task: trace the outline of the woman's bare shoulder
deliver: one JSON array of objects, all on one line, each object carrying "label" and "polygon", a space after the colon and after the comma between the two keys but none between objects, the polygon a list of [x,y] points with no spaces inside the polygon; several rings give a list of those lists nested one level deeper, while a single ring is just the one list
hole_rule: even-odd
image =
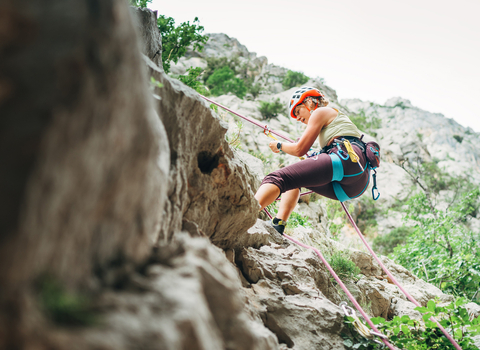
[{"label": "woman's bare shoulder", "polygon": [[312,113],[312,117],[323,122],[323,124],[327,125],[334,119],[335,119],[339,112],[335,109],[330,107],[319,107]]}]

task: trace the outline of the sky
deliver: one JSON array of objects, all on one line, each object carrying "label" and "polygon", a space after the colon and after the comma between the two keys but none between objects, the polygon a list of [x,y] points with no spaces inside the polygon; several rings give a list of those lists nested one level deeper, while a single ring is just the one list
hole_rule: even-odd
[{"label": "sky", "polygon": [[239,40],[249,51],[268,58],[269,63],[304,72],[307,76],[324,78],[327,85],[336,90],[339,99],[356,98],[381,104],[390,98],[398,96],[410,100],[414,106],[452,118],[462,125],[480,131],[480,0],[457,0],[453,2],[426,0],[319,0],[315,1],[257,0],[226,1],[212,0],[186,0],[176,1],[154,0],[148,7],[176,20],[177,25],[198,17],[206,33],[224,33]]}]

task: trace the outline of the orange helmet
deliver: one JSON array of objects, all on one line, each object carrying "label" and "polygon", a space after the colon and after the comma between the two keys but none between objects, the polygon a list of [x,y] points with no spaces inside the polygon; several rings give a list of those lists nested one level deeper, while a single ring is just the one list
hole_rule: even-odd
[{"label": "orange helmet", "polygon": [[289,114],[292,118],[296,119],[295,115],[293,113],[296,107],[297,106],[302,103],[308,97],[324,97],[324,96],[318,89],[309,87],[301,87],[293,93],[288,107],[289,109]]}]

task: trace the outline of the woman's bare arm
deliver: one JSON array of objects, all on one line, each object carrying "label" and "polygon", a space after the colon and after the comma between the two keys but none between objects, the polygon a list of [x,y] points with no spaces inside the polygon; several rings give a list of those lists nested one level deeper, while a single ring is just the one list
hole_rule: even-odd
[{"label": "woman's bare arm", "polygon": [[[282,151],[288,154],[299,157],[305,155],[311,147],[315,141],[323,127],[329,124],[338,114],[336,110],[328,107],[322,107],[315,110],[311,115],[308,122],[307,127],[299,141],[296,143],[282,143]],[[270,142],[269,146],[275,153],[279,153],[276,147],[277,142]]]}]

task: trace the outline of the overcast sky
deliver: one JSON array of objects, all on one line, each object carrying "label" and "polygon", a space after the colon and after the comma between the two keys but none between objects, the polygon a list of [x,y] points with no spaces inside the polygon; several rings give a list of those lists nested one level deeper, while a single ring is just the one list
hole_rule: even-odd
[{"label": "overcast sky", "polygon": [[237,39],[251,51],[268,58],[269,62],[294,70],[302,71],[309,76],[325,78],[326,84],[336,90],[339,98],[357,98],[382,104],[391,97],[398,96],[408,99],[416,106],[431,112],[441,113],[480,133],[480,0],[457,0],[452,2],[427,0],[329,0],[308,1],[262,0],[221,1],[217,0],[153,0],[149,7],[176,20],[176,24],[199,17],[206,33],[224,33]]}]

